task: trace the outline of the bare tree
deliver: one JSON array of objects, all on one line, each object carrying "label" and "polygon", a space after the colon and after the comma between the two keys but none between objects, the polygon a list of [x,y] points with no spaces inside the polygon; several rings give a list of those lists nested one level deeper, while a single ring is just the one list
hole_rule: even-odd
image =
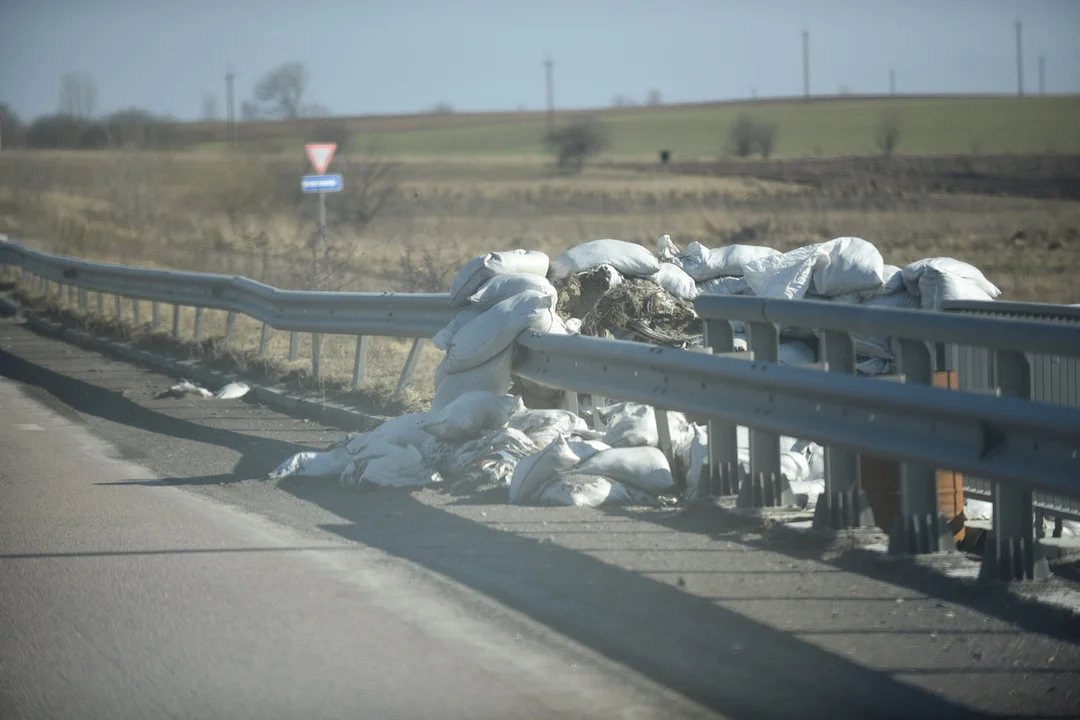
[{"label": "bare tree", "polygon": [[453,114],[455,112],[453,106],[449,103],[444,101],[440,101],[433,106],[430,111],[432,114],[441,115]]},{"label": "bare tree", "polygon": [[65,74],[61,81],[59,104],[59,114],[67,115],[81,119],[87,119],[91,117],[96,109],[97,87],[93,78],[85,73],[72,71]]},{"label": "bare tree", "polygon": [[549,151],[556,155],[556,163],[559,170],[568,173],[580,173],[587,159],[599,153],[607,147],[609,139],[607,126],[595,118],[585,116],[573,119],[570,123],[555,128],[545,136],[544,141]]},{"label": "bare tree", "polygon": [[891,157],[899,144],[901,132],[901,125],[899,113],[895,110],[883,112],[879,120],[875,132],[875,141],[878,148],[885,157]]},{"label": "bare tree", "polygon": [[301,107],[300,114],[302,117],[313,118],[325,118],[331,115],[330,110],[324,105],[316,103],[311,103]]},{"label": "bare tree", "polygon": [[256,100],[266,105],[269,113],[287,119],[294,119],[300,115],[302,106],[301,102],[309,81],[307,69],[303,63],[292,62],[284,64],[263,76],[256,86],[254,94]]},{"label": "bare tree", "polygon": [[755,153],[760,154],[764,159],[770,157],[775,146],[777,131],[777,126],[747,114],[743,114],[738,117],[729,132],[729,152],[739,157],[747,157]]},{"label": "bare tree", "polygon": [[211,92],[204,92],[202,99],[202,111],[203,119],[209,121],[217,120],[218,116],[217,103],[217,96]]},{"label": "bare tree", "polygon": [[660,91],[656,89],[650,89],[646,98],[646,104],[652,106],[657,106],[663,104],[662,96]]}]

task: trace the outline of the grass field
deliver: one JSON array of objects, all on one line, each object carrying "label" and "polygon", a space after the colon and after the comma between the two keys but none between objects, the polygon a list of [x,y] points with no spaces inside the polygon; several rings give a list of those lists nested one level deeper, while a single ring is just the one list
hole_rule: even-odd
[{"label": "grass field", "polygon": [[[672,150],[676,158],[713,158],[726,152],[729,128],[738,116],[747,113],[778,126],[775,157],[842,156],[876,154],[875,131],[883,112],[897,112],[901,123],[900,154],[932,154],[1080,152],[1080,96],[1042,97],[831,98],[807,103],[797,100],[782,100],[601,110],[585,113],[599,118],[610,128],[609,158],[654,158],[660,149]],[[400,118],[349,118],[330,121],[347,127],[353,148],[373,148],[390,156],[526,156],[543,154],[544,113],[493,113],[489,114],[408,116]],[[319,121],[243,124],[238,135],[242,143],[277,151],[301,147],[307,129]],[[188,126],[189,141],[206,151],[224,148],[222,127],[204,124]],[[572,114],[556,113],[559,123]]]},{"label": "grass field", "polygon": [[[694,240],[713,246],[739,241],[787,249],[848,234],[869,239],[893,265],[943,254],[973,263],[1003,290],[1003,299],[1080,304],[1080,98],[846,100],[649,108],[604,113],[615,137],[612,152],[577,176],[558,175],[537,151],[542,115],[424,116],[343,120],[358,130],[352,150],[335,159],[332,168],[345,176],[345,191],[328,197],[329,247],[323,256],[313,250],[314,201],[299,192],[299,176],[309,170],[299,148],[300,127],[265,122],[240,130],[259,137],[242,152],[0,152],[0,231],[49,251],[108,261],[249,276],[282,287],[385,291],[443,291],[465,260],[488,251],[521,247],[555,253],[593,238],[613,237],[653,246],[662,233],[684,246]],[[209,342],[183,350],[309,387],[309,354],[289,364],[285,334],[274,334],[268,358],[256,358],[258,327],[239,324],[236,347],[223,351],[224,318],[208,321]],[[389,412],[418,408],[429,393],[437,352],[425,353],[416,393],[393,403],[387,397],[408,349],[407,343],[385,339],[373,350],[371,381],[359,400]],[[750,110],[779,124],[781,154],[809,157],[742,160],[716,157],[724,139],[724,123]],[[353,338],[325,338],[321,390],[346,391],[352,373]],[[902,157],[870,158],[875,118],[893,106],[903,111]],[[675,149],[677,162],[663,169],[653,159],[659,146]],[[118,330],[160,343],[125,317]],[[212,126],[184,129],[202,143],[213,143]],[[286,152],[254,152],[260,147],[297,142]],[[373,155],[361,149],[372,144],[387,152]],[[968,154],[973,142],[981,144],[979,155]]]}]

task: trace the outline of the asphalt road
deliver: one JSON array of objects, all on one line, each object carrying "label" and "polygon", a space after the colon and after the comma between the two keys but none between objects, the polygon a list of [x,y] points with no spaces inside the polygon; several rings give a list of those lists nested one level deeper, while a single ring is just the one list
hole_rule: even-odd
[{"label": "asphalt road", "polygon": [[469,718],[598,717],[955,717],[985,713],[1047,717],[1080,716],[1080,626],[1000,593],[962,587],[905,565],[874,562],[796,542],[781,542],[759,527],[721,515],[509,507],[495,498],[459,498],[437,491],[352,493],[327,480],[265,481],[266,472],[299,448],[321,446],[341,433],[239,401],[154,399],[172,380],[9,324],[0,329],[0,437],[0,718],[306,717]]}]

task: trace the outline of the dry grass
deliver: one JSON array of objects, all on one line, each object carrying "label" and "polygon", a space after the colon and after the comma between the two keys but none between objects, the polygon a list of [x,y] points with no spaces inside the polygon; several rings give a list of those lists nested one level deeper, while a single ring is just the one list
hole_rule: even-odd
[{"label": "dry grass", "polygon": [[[658,235],[669,233],[679,244],[742,242],[770,245],[782,250],[842,235],[855,235],[874,241],[889,263],[900,265],[925,256],[949,255],[975,264],[1013,300],[1080,303],[1080,201],[915,192],[888,184],[852,193],[735,175],[723,177],[680,175],[628,168],[591,168],[579,177],[555,177],[547,165],[532,159],[411,159],[390,164],[376,157],[352,157],[335,168],[345,176],[346,192],[327,197],[334,288],[366,291],[444,291],[464,260],[491,250],[521,247],[555,253],[587,240],[610,236],[653,246]],[[296,188],[306,163],[301,157],[245,154],[233,157],[192,153],[53,153],[7,152],[0,154],[0,231],[49,251],[129,264],[245,275],[283,288],[313,287],[313,202]],[[301,336],[300,361],[288,363],[288,333],[273,332],[266,358],[257,357],[259,325],[239,318],[234,345],[224,349],[224,313],[207,312],[203,344],[174,343],[167,334],[148,331],[149,307],[144,307],[141,328],[122,327],[134,339],[222,363],[312,392],[347,393],[351,380],[355,339],[346,337],[324,337],[321,383],[310,378],[310,336]],[[369,380],[352,401],[388,412],[422,407],[430,395],[438,353],[429,345],[409,396],[399,402],[388,399],[410,345],[406,341],[378,339],[371,349]],[[193,313],[182,312],[181,337],[191,338]],[[100,322],[69,308],[74,322]],[[162,307],[162,320],[170,324],[172,308]]]}]

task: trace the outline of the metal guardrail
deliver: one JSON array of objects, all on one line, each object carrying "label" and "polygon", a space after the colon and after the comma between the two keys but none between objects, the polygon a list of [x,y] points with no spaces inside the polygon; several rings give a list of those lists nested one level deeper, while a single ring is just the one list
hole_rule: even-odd
[{"label": "metal guardrail", "polygon": [[[1080,407],[1080,358],[1035,352],[1026,353],[1031,369],[1031,400],[1075,407]],[[1006,318],[1080,325],[1080,307],[1037,303],[950,301],[943,304],[943,311],[961,315]],[[958,370],[960,390],[985,391],[996,386],[994,359],[990,352],[981,347],[959,346],[948,355],[946,362],[949,368]],[[1042,529],[1041,516],[1048,515],[1056,519],[1055,535],[1061,535],[1061,519],[1080,520],[1080,498],[1037,492],[1034,497],[1038,533]],[[964,495],[986,500],[992,500],[992,484],[983,477],[964,475]]]},{"label": "metal guardrail", "polygon": [[[514,371],[519,377],[566,392],[567,403],[576,406],[578,393],[649,403],[663,419],[669,409],[704,415],[709,421],[709,477],[704,487],[711,494],[740,494],[740,504],[758,507],[778,504],[784,483],[779,470],[779,434],[815,440],[826,446],[826,493],[819,499],[815,524],[833,529],[867,525],[858,479],[858,452],[893,458],[902,463],[902,518],[890,543],[894,552],[921,553],[946,549],[952,542],[938,515],[935,469],[944,468],[993,480],[996,540],[983,563],[988,578],[1040,578],[1046,570],[1035,554],[1031,499],[1034,489],[1067,495],[1080,495],[1080,409],[1050,405],[1029,400],[1029,369],[1022,349],[1080,357],[1080,328],[1019,321],[796,301],[705,296],[695,302],[704,320],[709,353],[576,336],[524,334],[519,338]],[[451,319],[447,295],[284,292],[243,278],[141,269],[62,258],[0,241],[0,266],[21,266],[25,279],[65,284],[84,308],[88,290],[122,297],[194,306],[198,315],[204,307],[252,315],[269,327],[307,332],[367,333],[424,340]],[[961,393],[931,387],[935,356],[928,342],[995,343],[1000,395]],[[899,339],[899,360],[907,385],[856,377],[853,334],[891,334]],[[820,329],[823,362],[812,369],[777,365],[780,325]],[[736,426],[751,427],[751,477],[739,484]],[[746,321],[750,353],[735,354],[731,320]],[[406,364],[415,365],[417,343]],[[663,444],[667,424],[659,424]]]},{"label": "metal guardrail", "polygon": [[367,336],[415,338],[398,386],[399,393],[412,379],[425,340],[431,338],[454,317],[455,311],[448,309],[449,294],[426,294],[319,292],[282,290],[242,277],[214,274],[151,269],[74,259],[34,250],[15,243],[0,241],[0,265],[17,266],[35,277],[44,295],[50,294],[50,283],[56,283],[56,293],[67,285],[70,294],[77,289],[79,307],[88,308],[88,292],[98,292],[98,309],[102,314],[104,293],[113,295],[118,316],[122,299],[130,300],[137,324],[141,315],[139,301],[151,301],[151,326],[160,329],[159,302],[173,305],[172,334],[179,338],[181,307],[195,307],[194,341],[202,340],[203,309],[228,311],[226,344],[230,343],[236,312],[263,322],[259,355],[265,354],[269,328],[290,331],[290,360],[297,360],[297,332],[313,334],[312,372],[319,377],[320,334],[358,335],[353,381],[354,389],[363,383]]}]

